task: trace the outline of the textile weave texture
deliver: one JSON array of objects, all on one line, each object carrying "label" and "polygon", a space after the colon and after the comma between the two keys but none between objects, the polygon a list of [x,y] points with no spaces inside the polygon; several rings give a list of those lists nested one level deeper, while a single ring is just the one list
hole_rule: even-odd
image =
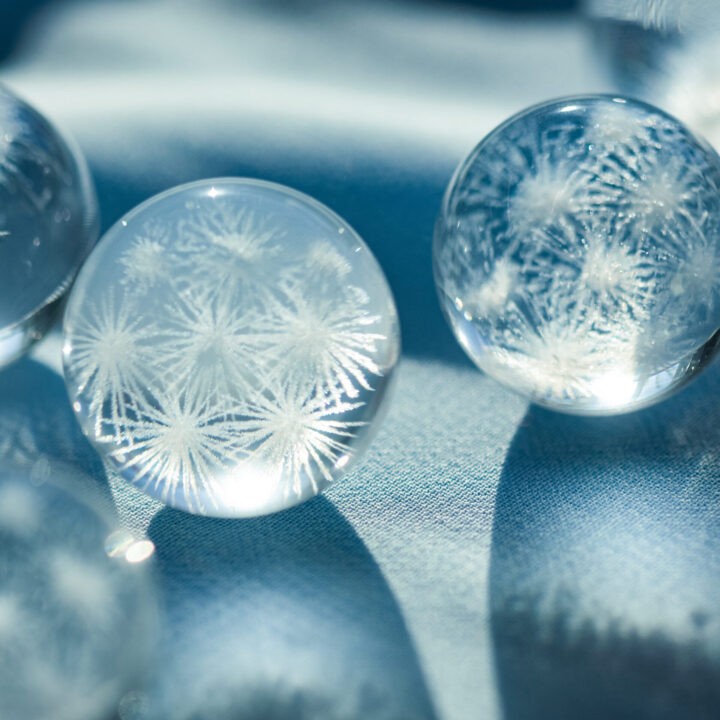
[{"label": "textile weave texture", "polygon": [[57,330],[27,357],[0,373],[0,454],[34,453],[74,464],[95,479],[123,524],[153,540],[162,623],[157,663],[144,691],[169,719],[443,720],[553,718],[712,718],[720,715],[720,368],[712,367],[681,394],[647,411],[614,418],[584,420],[539,410],[485,377],[465,359],[440,314],[432,279],[430,239],[443,191],[457,162],[501,119],[531,103],[567,93],[605,90],[577,20],[521,21],[440,4],[315,2],[308,4],[182,0],[49,3],[29,19],[2,68],[7,84],[74,135],[87,156],[96,181],[105,228],[146,197],[179,183],[205,177],[248,175],[286,184],[314,196],[348,220],[376,254],[396,296],[403,332],[403,355],[386,419],[364,462],[324,495],[289,511],[258,519],[235,521],[201,518],[163,507],[107,473],[79,431],[68,403],[59,363],[61,340]]}]

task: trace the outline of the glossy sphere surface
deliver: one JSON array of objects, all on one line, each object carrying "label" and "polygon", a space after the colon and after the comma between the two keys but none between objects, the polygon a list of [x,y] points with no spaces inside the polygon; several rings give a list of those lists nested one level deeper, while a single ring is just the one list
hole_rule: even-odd
[{"label": "glossy sphere surface", "polygon": [[0,88],[0,366],[19,355],[46,330],[52,317],[53,303],[65,292],[97,237],[97,211],[94,193],[85,164],[80,156],[39,113],[5,89]]},{"label": "glossy sphere surface", "polygon": [[[101,513],[66,490],[50,483],[58,478],[58,471],[40,485],[30,472],[4,463],[0,468],[0,674],[0,717],[30,720],[71,720],[113,717],[123,694],[135,685],[146,666],[158,615],[145,566],[127,560],[140,558],[113,552],[112,527]],[[142,544],[136,544],[134,550],[142,550]]]},{"label": "glossy sphere surface", "polygon": [[194,513],[227,516],[257,515],[278,510],[307,499],[345,471],[367,442],[399,352],[397,319],[391,292],[371,252],[349,226],[318,202],[284,187],[251,180],[221,179],[182,186],[152,199],[130,213],[106,234],[80,273],[66,313],[64,356],[66,381],[73,404],[85,432],[121,476],[165,502]]},{"label": "glossy sphere surface", "polygon": [[462,346],[481,369],[508,386],[553,409],[584,414],[616,413],[647,405],[669,393],[698,371],[713,353],[720,320],[720,161],[714,151],[673,118],[647,105],[620,98],[597,96],[559,100],[522,112],[492,132],[460,166],[447,192],[436,228],[433,264],[441,303]]}]

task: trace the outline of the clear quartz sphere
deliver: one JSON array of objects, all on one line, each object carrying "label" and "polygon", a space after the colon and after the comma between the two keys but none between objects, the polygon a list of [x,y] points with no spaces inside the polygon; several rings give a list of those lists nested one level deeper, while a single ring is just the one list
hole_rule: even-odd
[{"label": "clear quartz sphere", "polygon": [[78,150],[59,134],[49,122],[31,107],[4,88],[0,87],[0,366],[15,359],[46,331],[51,323],[58,300],[67,289],[97,237],[98,217],[94,189],[85,163]]},{"label": "clear quartz sphere", "polygon": [[48,472],[36,473],[35,468],[14,466],[5,462],[0,465],[0,661],[0,717],[27,720],[76,720],[114,717],[119,703],[128,690],[143,686],[158,628],[157,604],[146,562],[140,562],[151,554],[151,541],[118,540],[124,536],[95,504],[78,498],[77,471],[54,466]]},{"label": "clear quartz sphere", "polygon": [[720,318],[720,162],[716,153],[673,118],[646,104],[606,95],[561,99],[526,110],[495,129],[463,160],[448,188],[436,226],[433,256],[436,282],[442,306],[461,345],[483,371],[536,402],[558,410],[581,414],[608,414],[635,409],[657,401],[692,377],[714,355]]},{"label": "clear quartz sphere", "polygon": [[254,180],[228,178],[202,181],[174,188],[141,204],[107,232],[79,274],[65,314],[64,368],[69,394],[81,426],[112,468],[133,484],[170,505],[193,513],[229,517],[252,516],[280,510],[310,498],[347,470],[369,441],[399,353],[398,321],[392,295],[378,263],[362,240],[342,219],[311,198],[281,186]]}]

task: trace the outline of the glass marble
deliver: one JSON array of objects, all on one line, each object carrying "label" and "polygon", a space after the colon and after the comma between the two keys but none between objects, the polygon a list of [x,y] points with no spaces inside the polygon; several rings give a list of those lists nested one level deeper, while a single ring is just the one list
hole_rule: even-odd
[{"label": "glass marble", "polygon": [[31,469],[4,463],[0,464],[0,662],[0,717],[28,720],[75,720],[113,717],[125,692],[138,686],[146,672],[158,626],[157,606],[146,562],[131,562],[126,553],[135,545],[131,542],[117,543],[119,535],[103,512],[73,492],[77,473],[54,466],[46,480]]},{"label": "glass marble", "polygon": [[79,274],[66,311],[64,333],[64,368],[68,390],[80,424],[112,469],[139,488],[170,505],[193,513],[230,517],[251,516],[277,511],[312,497],[348,469],[371,439],[399,351],[398,321],[391,291],[370,249],[344,221],[313,199],[287,188],[255,180],[229,178],[202,181],[174,188],[145,202],[108,230]]},{"label": "glass marble", "polygon": [[552,409],[582,414],[606,414],[627,411],[653,403],[683,384],[704,366],[715,352],[720,322],[720,160],[714,151],[674,118],[646,104],[608,95],[556,100],[521,112],[490,133],[461,164],[448,188],[436,226],[434,246],[434,271],[441,304],[461,345],[481,369],[509,387]]},{"label": "glass marble", "polygon": [[94,191],[86,165],[78,150],[58,133],[50,123],[31,107],[4,88],[0,87],[0,367],[21,354],[49,328],[59,299],[67,289],[97,237],[98,231],[97,207]]}]

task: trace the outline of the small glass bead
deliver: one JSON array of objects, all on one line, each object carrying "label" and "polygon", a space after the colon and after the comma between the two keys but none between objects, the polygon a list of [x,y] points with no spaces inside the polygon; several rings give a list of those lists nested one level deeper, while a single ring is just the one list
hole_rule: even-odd
[{"label": "small glass bead", "polygon": [[481,369],[513,389],[553,409],[584,414],[604,414],[631,410],[657,401],[693,376],[713,356],[720,324],[720,159],[706,143],[696,138],[677,120],[646,104],[606,95],[557,100],[522,112],[491,132],[459,167],[447,191],[435,234],[434,267],[441,304],[461,345]]},{"label": "small glass bead", "polygon": [[143,679],[157,633],[157,606],[145,564],[131,563],[126,556],[107,552],[106,541],[113,528],[102,512],[67,489],[78,482],[76,470],[61,471],[54,465],[48,481],[39,482],[29,467],[19,468],[5,462],[0,467],[0,662],[0,717],[39,720],[71,720],[112,717],[123,695]]},{"label": "small glass bead", "polygon": [[95,195],[85,163],[78,151],[61,137],[48,121],[32,108],[5,89],[0,88],[0,366],[12,361],[44,334],[53,319],[56,302],[67,289],[85,257],[97,238],[98,225]]},{"label": "small glass bead", "polygon": [[348,469],[369,441],[399,350],[398,324],[392,295],[376,260],[357,234],[337,216],[311,198],[281,186],[253,180],[216,179],[178,187],[145,202],[108,231],[80,273],[66,311],[64,354],[66,383],[81,426],[112,468],[133,484],[169,504],[194,513],[221,516],[251,516],[283,509],[311,497]]}]

